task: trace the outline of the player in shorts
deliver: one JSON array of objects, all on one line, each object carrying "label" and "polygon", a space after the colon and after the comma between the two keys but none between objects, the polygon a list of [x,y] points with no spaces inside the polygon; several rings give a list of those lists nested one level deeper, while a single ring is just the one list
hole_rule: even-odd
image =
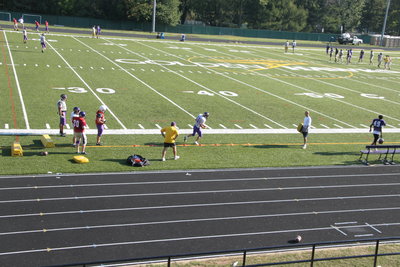
[{"label": "player in shorts", "polygon": [[[79,117],[74,117],[73,120],[74,131],[74,135],[76,139],[76,143],[77,153],[80,154],[87,154],[85,150],[86,149],[87,139],[85,132],[85,128],[87,128],[87,125],[85,119],[86,113],[82,111],[79,113]],[[82,152],[80,152],[80,143],[82,146]]]},{"label": "player in shorts", "polygon": [[39,28],[40,24],[39,22],[35,20],[35,28],[37,32],[39,32]]},{"label": "player in shorts", "polygon": [[27,43],[28,38],[27,37],[27,31],[25,27],[23,30],[23,42],[26,43]]},{"label": "player in shorts", "polygon": [[174,155],[174,159],[177,160],[180,158],[177,154],[176,141],[176,140],[179,135],[178,131],[176,127],[176,122],[171,122],[171,125],[162,129],[161,130],[161,134],[164,138],[164,147],[162,153],[162,161],[163,161],[167,160],[165,159],[166,151],[168,147],[172,147]]},{"label": "player in shorts", "polygon": [[49,24],[47,20],[45,22],[45,30],[48,34],[49,32]]},{"label": "player in shorts", "polygon": [[[378,118],[374,119],[371,124],[370,127],[369,132],[371,132],[371,130],[373,134],[374,138],[372,143],[370,144],[373,145],[377,145],[377,143],[378,139],[382,137],[382,130],[383,126],[386,126],[386,124],[384,120],[383,119],[383,115],[379,115]],[[373,128],[373,132],[372,130],[372,126]]]},{"label": "player in shorts", "polygon": [[208,117],[209,117],[209,113],[207,112],[202,113],[204,114],[199,114],[196,119],[195,121],[196,121],[195,125],[193,127],[193,133],[184,137],[184,142],[186,142],[188,138],[188,137],[195,136],[196,134],[198,135],[194,143],[197,145],[199,145],[199,139],[202,138],[202,133],[201,129],[207,128],[208,127],[205,123]]},{"label": "player in shorts", "polygon": [[66,103],[67,99],[67,95],[63,94],[61,94],[60,99],[57,103],[58,114],[60,119],[59,130],[60,128],[60,136],[65,137],[66,135],[63,130],[64,130],[64,126],[66,125],[66,115],[67,107]]},{"label": "player in shorts", "polygon": [[[72,110],[70,117],[72,126],[74,122],[73,119],[73,118],[78,117],[79,117],[80,109],[79,107],[74,107],[73,112]],[[76,145],[76,139],[74,134],[73,137],[73,141],[72,143],[75,148]]]},{"label": "player in shorts", "polygon": [[107,109],[108,108],[104,105],[101,105],[96,113],[96,118],[95,122],[97,127],[98,132],[97,135],[96,145],[100,146],[101,144],[101,137],[104,131],[104,126],[106,122],[106,120],[104,114]]},{"label": "player in shorts", "polygon": [[310,116],[310,112],[309,111],[305,111],[305,117],[303,122],[303,126],[301,130],[301,132],[303,136],[304,143],[302,147],[302,149],[306,149],[307,147],[308,136],[309,130],[311,126],[312,120]]},{"label": "player in shorts", "polygon": [[43,32],[40,36],[40,41],[42,49],[43,50],[41,50],[43,54],[45,49],[46,49],[46,44],[45,35]]}]

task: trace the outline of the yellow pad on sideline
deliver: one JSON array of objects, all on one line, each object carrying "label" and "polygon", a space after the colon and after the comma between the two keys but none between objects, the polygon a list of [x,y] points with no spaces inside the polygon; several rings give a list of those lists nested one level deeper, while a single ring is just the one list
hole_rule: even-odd
[{"label": "yellow pad on sideline", "polygon": [[13,144],[11,146],[11,156],[23,156],[23,151],[22,147],[19,142],[13,142]]},{"label": "yellow pad on sideline", "polygon": [[42,135],[41,140],[42,143],[45,148],[51,148],[55,147],[55,145],[53,141],[50,137],[49,135],[45,134],[46,135]]},{"label": "yellow pad on sideline", "polygon": [[79,156],[81,155],[77,156],[74,156],[73,159],[76,163],[88,163],[89,161],[89,159],[83,156]]}]

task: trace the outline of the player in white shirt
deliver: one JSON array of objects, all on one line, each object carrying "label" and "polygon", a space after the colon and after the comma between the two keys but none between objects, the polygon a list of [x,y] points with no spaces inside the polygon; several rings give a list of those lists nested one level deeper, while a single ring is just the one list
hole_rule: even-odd
[{"label": "player in white shirt", "polygon": [[305,111],[305,116],[302,129],[301,131],[303,135],[304,143],[302,147],[304,149],[308,148],[307,147],[307,139],[310,127],[311,127],[312,120],[310,116],[310,112],[309,111]]},{"label": "player in white shirt", "polygon": [[66,135],[63,130],[64,130],[64,126],[66,125],[66,115],[67,107],[66,103],[67,99],[67,95],[65,94],[61,94],[60,99],[57,103],[58,114],[60,119],[59,130],[60,128],[60,136],[65,137]]},{"label": "player in white shirt", "polygon": [[42,50],[42,54],[46,48],[46,42],[45,35],[43,32],[40,36],[40,41],[42,49],[41,52]]},{"label": "player in white shirt", "polygon": [[[72,124],[70,125],[73,125],[73,118],[75,117],[79,117],[80,109],[79,107],[74,107],[72,113],[71,111],[70,120]],[[73,139],[73,145],[75,148],[76,144],[76,138],[74,134]]]},{"label": "player in white shirt", "polygon": [[188,137],[195,136],[196,134],[198,135],[194,143],[197,145],[199,145],[199,140],[202,136],[201,128],[202,129],[209,127],[205,124],[205,123],[208,117],[209,117],[209,113],[207,112],[202,113],[204,114],[199,114],[195,120],[195,123],[193,127],[193,133],[188,135],[184,137],[184,141],[186,142]]},{"label": "player in white shirt", "polygon": [[28,39],[27,36],[27,31],[25,27],[23,30],[23,42],[26,43]]}]

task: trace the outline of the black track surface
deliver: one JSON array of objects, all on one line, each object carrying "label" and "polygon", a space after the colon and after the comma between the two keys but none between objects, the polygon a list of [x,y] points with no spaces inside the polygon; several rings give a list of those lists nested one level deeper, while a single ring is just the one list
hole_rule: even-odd
[{"label": "black track surface", "polygon": [[391,237],[400,235],[400,166],[352,166],[347,167],[279,168],[274,169],[186,171],[148,173],[144,172],[116,174],[55,175],[13,177],[0,177],[0,238],[0,265],[18,267],[46,266],[70,263],[200,252],[249,248],[286,244],[297,235],[301,235],[306,243],[312,242]]}]

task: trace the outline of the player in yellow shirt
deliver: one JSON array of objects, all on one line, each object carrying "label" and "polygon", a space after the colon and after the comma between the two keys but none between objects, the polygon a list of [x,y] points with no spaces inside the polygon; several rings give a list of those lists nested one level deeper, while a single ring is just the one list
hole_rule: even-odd
[{"label": "player in yellow shirt", "polygon": [[176,122],[171,122],[171,126],[161,129],[161,134],[164,138],[164,147],[162,153],[162,161],[163,161],[167,160],[165,159],[166,151],[168,147],[172,147],[173,148],[174,158],[176,160],[180,158],[177,154],[176,143],[175,143],[177,138],[179,135],[178,131],[176,127]]}]

